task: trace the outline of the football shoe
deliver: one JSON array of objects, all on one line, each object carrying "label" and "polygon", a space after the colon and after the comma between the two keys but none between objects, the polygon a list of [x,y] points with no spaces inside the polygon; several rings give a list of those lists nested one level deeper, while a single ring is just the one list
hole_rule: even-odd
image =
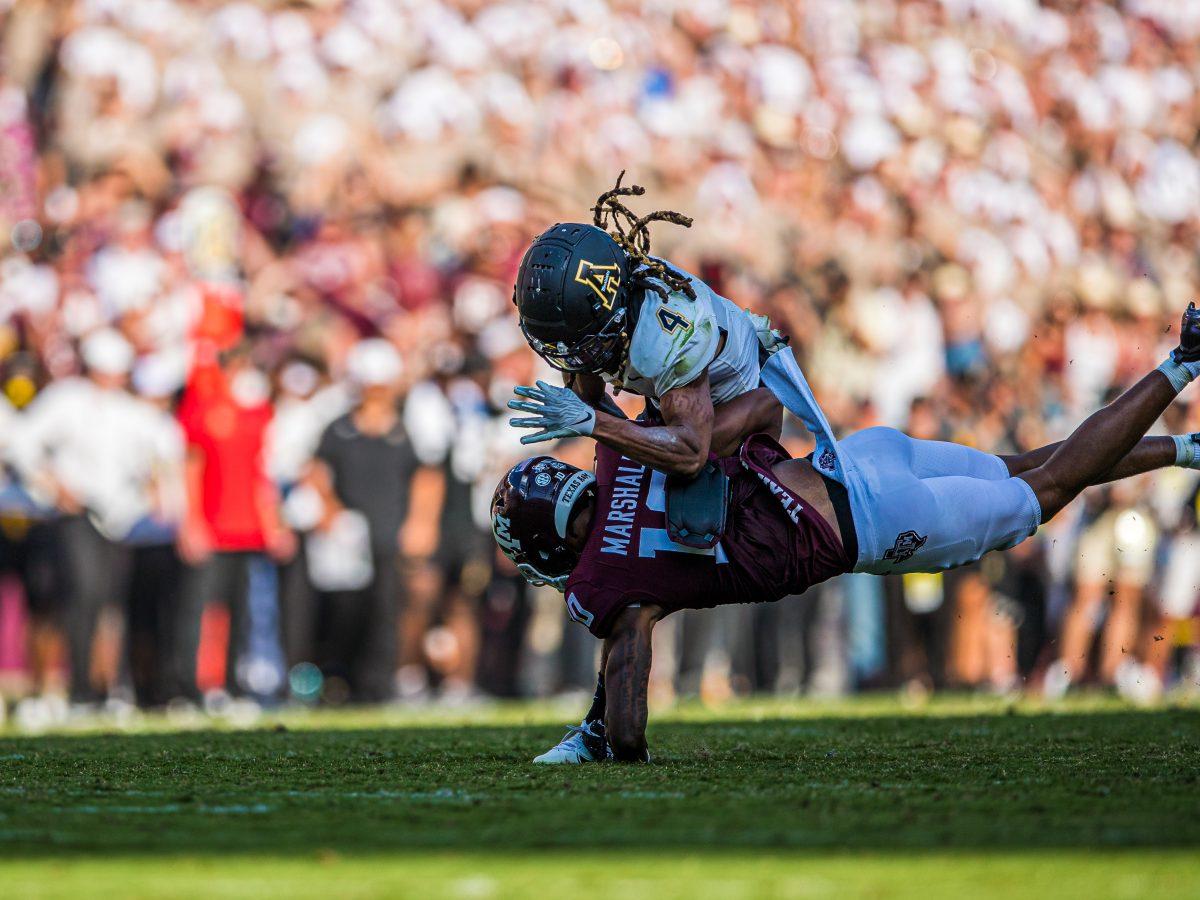
[{"label": "football shoe", "polygon": [[578,726],[569,727],[565,736],[558,744],[532,760],[536,764],[565,764],[570,765],[611,760],[612,753],[607,740],[603,722],[598,720],[585,720]]},{"label": "football shoe", "polygon": [[1191,363],[1200,362],[1200,312],[1195,303],[1191,301],[1183,316],[1181,327],[1180,344],[1171,354],[1173,360],[1177,363]]}]

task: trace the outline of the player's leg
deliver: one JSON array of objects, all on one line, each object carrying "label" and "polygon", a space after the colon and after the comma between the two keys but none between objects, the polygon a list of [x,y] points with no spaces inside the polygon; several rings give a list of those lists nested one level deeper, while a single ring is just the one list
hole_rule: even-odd
[{"label": "player's leg", "polygon": [[910,444],[911,470],[920,479],[933,477],[960,476],[990,480],[1002,480],[1011,476],[1009,469],[1002,457],[954,442],[915,439],[905,435]]},{"label": "player's leg", "polygon": [[1028,479],[995,476],[1003,465],[997,457],[959,458],[966,471],[979,471],[988,477],[960,475],[917,477],[930,471],[931,459],[940,468],[952,468],[953,452],[925,445],[888,428],[873,428],[851,435],[840,443],[843,461],[853,473],[854,485],[850,491],[851,509],[860,549],[857,570],[883,575],[909,572],[938,571],[972,562],[991,550],[1010,548],[1034,533],[1043,520],[1040,501]]},{"label": "player's leg", "polygon": [[840,442],[841,447],[857,457],[865,455],[874,457],[874,467],[884,466],[921,479],[936,477],[960,476],[989,480],[1002,480],[1012,476],[1003,457],[953,442],[917,439],[892,428],[877,426],[851,434]]},{"label": "player's leg", "polygon": [[648,690],[652,656],[652,634],[654,625],[663,617],[663,611],[654,605],[629,606],[618,614],[609,639],[605,675],[606,701],[605,728],[613,759],[625,762],[649,762],[649,757],[645,736],[648,713]]},{"label": "player's leg", "polygon": [[1163,373],[1157,370],[1150,373],[1110,404],[1092,415],[1040,466],[1017,476],[1032,487],[1042,510],[1042,522],[1050,520],[1087,487],[1095,483],[1128,455],[1176,397],[1178,391]]},{"label": "player's leg", "polygon": [[[919,479],[957,475],[993,480],[1000,480],[1031,471],[1046,463],[1064,441],[1060,441],[1020,454],[993,454],[953,442],[916,439],[905,435],[911,460],[910,468]],[[1108,483],[1170,466],[1200,469],[1200,433],[1185,435],[1144,437],[1117,465],[1097,478],[1092,484]]]},{"label": "player's leg", "polygon": [[605,639],[602,646],[600,665],[595,690],[590,707],[579,726],[570,726],[562,740],[549,750],[534,758],[533,762],[539,764],[574,764],[603,761],[611,757],[604,728],[604,720],[606,707],[605,670],[607,663],[610,641]]},{"label": "player's leg", "polygon": [[1042,521],[1048,521],[1084,489],[1113,469],[1130,453],[1182,389],[1200,374],[1200,311],[1193,302],[1183,316],[1180,345],[1160,366],[1107,406],[1090,416],[1041,466],[1017,476],[1031,485],[1042,507]]},{"label": "player's leg", "polygon": [[[1190,468],[1200,468],[1200,433],[1190,435],[1145,437],[1114,467],[1100,476],[1092,484],[1103,484],[1120,480],[1170,466],[1180,466]],[[1023,474],[1044,465],[1064,442],[1060,441],[1020,454],[999,456],[1012,476]]]}]

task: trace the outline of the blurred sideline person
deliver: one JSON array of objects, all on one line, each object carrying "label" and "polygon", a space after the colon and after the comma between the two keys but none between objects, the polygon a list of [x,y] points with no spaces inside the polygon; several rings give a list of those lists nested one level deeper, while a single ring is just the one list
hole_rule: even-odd
[{"label": "blurred sideline person", "polygon": [[173,402],[186,376],[181,363],[167,355],[149,355],[140,360],[131,373],[135,392],[159,412],[155,420],[158,451],[153,463],[155,477],[148,487],[147,507],[124,540],[131,548],[131,569],[124,659],[128,666],[128,679],[138,706],[144,707],[160,706],[169,700],[168,691],[174,676],[173,645],[184,567],[177,548],[178,528],[185,515],[187,502],[183,473],[185,451],[182,430],[173,413]]},{"label": "blurred sideline person", "polygon": [[308,575],[303,533],[315,525],[320,516],[320,500],[302,481],[326,427],[350,406],[346,385],[330,382],[323,365],[306,357],[291,357],[276,370],[274,415],[266,433],[266,455],[268,472],[283,499],[283,516],[296,537],[296,554],[278,566],[278,598],[281,650],[289,673],[298,665],[311,662],[315,654],[315,622],[312,589]]},{"label": "blurred sideline person", "polygon": [[[1163,540],[1167,548],[1162,560],[1161,584],[1156,593],[1157,604],[1147,610],[1141,621],[1142,628],[1136,658],[1127,658],[1118,669],[1116,676],[1117,689],[1121,695],[1137,703],[1157,702],[1169,684],[1170,663],[1176,651],[1182,650],[1181,675],[1184,682],[1200,683],[1200,657],[1196,631],[1192,622],[1200,602],[1200,531],[1197,526],[1200,515],[1200,484],[1192,473],[1181,472],[1177,478],[1165,480],[1171,491],[1161,498],[1174,509],[1165,510],[1163,518],[1168,531]],[[1187,497],[1183,504],[1177,503],[1180,493]]]},{"label": "blurred sideline person", "polygon": [[[494,650],[503,656],[508,648],[484,641],[507,616],[497,616],[484,595],[494,577],[492,562],[495,552],[489,529],[479,526],[480,477],[497,451],[494,445],[497,414],[486,394],[488,372],[486,361],[475,355],[464,355],[458,347],[447,347],[439,358],[433,378],[414,385],[405,404],[404,419],[422,465],[438,469],[439,483],[424,479],[422,499],[428,504],[440,490],[436,528],[436,546],[427,564],[414,563],[407,605],[401,624],[401,667],[398,684],[405,698],[423,698],[436,685],[442,700],[466,700],[473,695],[481,649],[490,655],[481,662],[490,667]],[[510,680],[508,671],[491,671],[487,687],[504,693]],[[441,683],[430,685],[430,674]]]},{"label": "blurred sideline person", "polygon": [[243,694],[238,675],[238,663],[246,649],[249,623],[249,569],[252,558],[267,553],[278,561],[290,558],[296,548],[294,534],[282,523],[278,493],[265,470],[264,435],[272,416],[267,378],[252,363],[249,347],[243,343],[217,356],[215,348],[201,347],[180,405],[179,418],[187,440],[186,476],[187,514],[179,532],[179,552],[189,567],[175,630],[176,696],[195,702],[202,699],[196,676],[202,619],[207,604],[220,601],[229,611],[228,641],[225,650],[225,689],[232,697]]},{"label": "blurred sideline person", "polygon": [[400,603],[399,554],[402,528],[408,513],[410,483],[418,463],[402,421],[399,403],[402,368],[400,355],[388,341],[376,337],[356,343],[346,358],[346,375],[357,394],[353,408],[325,428],[305,480],[320,496],[323,509],[319,523],[305,542],[308,571],[319,600],[315,609],[316,661],[326,677],[328,698],[335,699],[336,679],[343,681],[349,701],[365,703],[387,701],[393,697],[397,657],[397,615]]},{"label": "blurred sideline person", "polygon": [[139,520],[154,511],[154,497],[181,454],[177,433],[163,412],[126,390],[135,352],[123,336],[112,330],[99,330],[83,340],[80,351],[87,375],[54,383],[33,400],[11,442],[10,451],[12,462],[36,497],[56,509],[62,518],[57,522],[68,584],[64,619],[70,660],[70,700],[76,704],[90,704],[101,698],[92,680],[92,652],[99,612],[106,603],[127,603],[130,585],[131,549],[125,541]]},{"label": "blurred sideline person", "polygon": [[65,642],[62,619],[64,596],[60,544],[51,512],[35,502],[10,466],[9,445],[23,419],[9,396],[15,396],[24,408],[36,392],[34,371],[24,371],[28,360],[17,360],[18,364],[5,366],[3,391],[0,395],[0,578],[11,574],[20,585],[29,619],[24,643],[33,695],[25,703],[41,707],[45,698],[53,697],[56,706],[61,707],[66,685],[62,683]]},{"label": "blurred sideline person", "polygon": [[1086,499],[1083,525],[1075,558],[1075,590],[1063,621],[1059,640],[1060,656],[1046,671],[1043,693],[1051,699],[1060,698],[1087,673],[1091,647],[1097,633],[1100,637],[1096,676],[1104,686],[1114,686],[1123,663],[1131,661],[1139,642],[1146,590],[1155,571],[1157,534],[1150,511],[1137,505],[1137,484],[1119,483],[1089,493]]}]

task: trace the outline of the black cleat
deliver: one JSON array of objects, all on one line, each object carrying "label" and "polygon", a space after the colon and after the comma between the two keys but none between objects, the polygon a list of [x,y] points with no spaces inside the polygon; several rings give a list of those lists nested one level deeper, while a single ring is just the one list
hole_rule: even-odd
[{"label": "black cleat", "polygon": [[1191,301],[1183,316],[1181,328],[1181,338],[1179,347],[1172,351],[1172,359],[1177,363],[1188,363],[1200,361],[1200,312],[1195,303]]}]

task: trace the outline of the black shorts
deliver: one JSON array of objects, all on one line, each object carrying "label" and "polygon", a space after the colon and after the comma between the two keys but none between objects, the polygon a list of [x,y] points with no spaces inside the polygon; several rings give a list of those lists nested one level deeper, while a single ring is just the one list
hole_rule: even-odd
[{"label": "black shorts", "polygon": [[31,616],[47,618],[57,615],[62,606],[65,589],[60,547],[55,523],[11,517],[0,517],[0,573],[10,573],[16,576],[21,584]]}]

